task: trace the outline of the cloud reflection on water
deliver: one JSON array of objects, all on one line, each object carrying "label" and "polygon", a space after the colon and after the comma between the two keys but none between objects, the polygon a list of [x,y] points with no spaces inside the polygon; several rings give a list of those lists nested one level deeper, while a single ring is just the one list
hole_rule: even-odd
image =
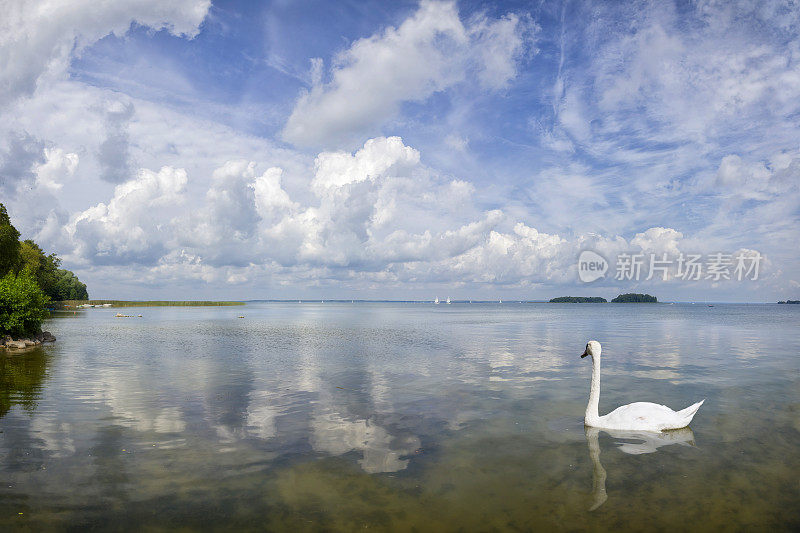
[{"label": "cloud reflection on water", "polygon": [[[39,380],[23,398],[17,378],[8,381],[9,412],[1,418],[0,469],[21,493],[32,494],[43,484],[66,498],[71,483],[80,483],[101,494],[110,485],[121,500],[163,496],[168,487],[160,476],[166,475],[178,487],[215,491],[202,480],[236,478],[246,472],[261,480],[277,470],[318,462],[321,470],[333,464],[380,480],[380,473],[403,472],[392,479],[415,478],[448,461],[480,473],[484,458],[502,457],[501,450],[485,448],[487,442],[524,448],[539,443],[551,459],[542,468],[555,479],[569,479],[570,446],[583,447],[582,427],[551,438],[540,433],[543,421],[552,417],[579,417],[584,408],[589,369],[575,355],[587,337],[606,339],[609,351],[606,402],[620,404],[642,395],[670,402],[700,389],[709,390],[728,379],[746,383],[752,374],[746,365],[751,351],[760,352],[764,364],[787,365],[786,360],[762,357],[785,344],[788,338],[766,334],[760,344],[749,342],[754,331],[701,323],[684,308],[685,319],[657,321],[671,309],[624,310],[600,320],[586,307],[516,306],[512,309],[453,305],[444,310],[422,305],[348,306],[325,303],[325,310],[258,303],[248,308],[246,321],[226,318],[226,310],[149,310],[139,322],[121,322],[97,311],[69,321],[52,321],[59,342],[47,349],[47,367],[33,365]],[[611,435],[624,453],[649,454],[668,444],[691,442],[688,436]],[[598,439],[595,494],[605,491]],[[621,479],[623,472],[607,457],[608,477]],[[115,470],[124,466],[129,481],[117,484]],[[630,327],[631,312],[642,320],[639,328]],[[445,472],[446,486],[462,487]],[[719,375],[720,360],[730,365]],[[585,435],[592,456],[593,438]]]}]

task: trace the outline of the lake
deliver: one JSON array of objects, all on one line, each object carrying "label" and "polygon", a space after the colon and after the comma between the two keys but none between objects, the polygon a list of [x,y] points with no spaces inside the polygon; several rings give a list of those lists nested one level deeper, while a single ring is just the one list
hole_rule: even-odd
[{"label": "lake", "polygon": [[[121,309],[140,318],[113,318],[118,309],[97,309],[61,314],[45,323],[58,342],[22,355],[0,356],[0,529],[203,530],[353,531],[357,529],[438,531],[599,530],[796,530],[800,529],[800,305],[554,304],[308,303],[261,302],[239,307]],[[706,398],[689,429],[660,435],[611,434],[584,429],[582,418],[588,397],[591,360],[579,358],[590,338],[603,343],[601,414],[632,401],[653,401],[678,409]]]}]

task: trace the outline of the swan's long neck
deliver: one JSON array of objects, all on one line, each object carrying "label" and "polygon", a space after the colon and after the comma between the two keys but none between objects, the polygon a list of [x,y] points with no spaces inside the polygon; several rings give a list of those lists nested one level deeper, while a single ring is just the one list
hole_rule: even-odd
[{"label": "swan's long neck", "polygon": [[589,399],[585,413],[585,422],[587,425],[591,425],[599,420],[599,405],[600,383],[600,355],[596,357],[592,356],[592,371],[590,392]]}]

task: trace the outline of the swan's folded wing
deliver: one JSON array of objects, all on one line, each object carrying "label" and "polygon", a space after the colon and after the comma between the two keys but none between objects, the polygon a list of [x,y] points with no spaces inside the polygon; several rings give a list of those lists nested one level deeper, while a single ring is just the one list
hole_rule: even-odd
[{"label": "swan's folded wing", "polygon": [[646,402],[637,402],[619,407],[610,413],[602,417],[606,427],[623,429],[627,428],[636,429],[648,429],[654,431],[659,431],[674,424],[676,413],[671,409],[663,405]]}]

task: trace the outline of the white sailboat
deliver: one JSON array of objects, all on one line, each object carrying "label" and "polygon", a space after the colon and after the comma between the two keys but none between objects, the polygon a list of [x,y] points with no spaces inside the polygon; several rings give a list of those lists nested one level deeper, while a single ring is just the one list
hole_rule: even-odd
[{"label": "white sailboat", "polygon": [[447,305],[451,304],[450,298],[448,297],[446,301],[446,304],[449,304]]},{"label": "white sailboat", "polygon": [[438,304],[440,303],[438,297],[439,296],[437,296],[434,301],[434,304]]}]

